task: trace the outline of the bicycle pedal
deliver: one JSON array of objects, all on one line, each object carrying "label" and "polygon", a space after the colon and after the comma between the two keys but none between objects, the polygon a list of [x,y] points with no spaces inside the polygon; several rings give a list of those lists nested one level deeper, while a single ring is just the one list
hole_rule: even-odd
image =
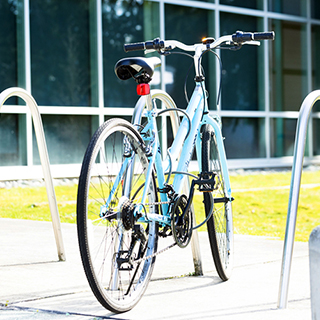
[{"label": "bicycle pedal", "polygon": [[133,268],[132,264],[128,255],[129,253],[129,251],[119,251],[119,255],[116,260],[118,266],[118,270],[121,271],[131,271]]},{"label": "bicycle pedal", "polygon": [[128,266],[130,267],[121,267],[117,270],[122,271],[132,271],[133,270],[133,266]]},{"label": "bicycle pedal", "polygon": [[198,190],[201,192],[213,192],[215,190],[211,185],[207,184],[208,185],[200,185]]},{"label": "bicycle pedal", "polygon": [[216,179],[215,181],[216,174],[212,172],[203,172],[199,174],[199,179],[197,180],[195,180],[195,184],[199,185],[199,191],[202,192],[211,192],[215,190],[216,188]]}]

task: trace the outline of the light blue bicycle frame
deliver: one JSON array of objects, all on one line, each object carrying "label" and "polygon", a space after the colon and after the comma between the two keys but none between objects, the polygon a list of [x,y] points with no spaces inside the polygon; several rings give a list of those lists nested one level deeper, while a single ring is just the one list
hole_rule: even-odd
[{"label": "light blue bicycle frame", "polygon": [[[150,147],[152,151],[149,159],[150,163],[147,172],[145,185],[149,186],[153,168],[155,168],[159,189],[163,188],[166,181],[165,174],[169,169],[171,159],[179,159],[172,185],[175,192],[180,194],[188,171],[188,168],[195,146],[197,155],[199,170],[201,173],[201,136],[200,129],[202,125],[209,124],[213,129],[216,139],[218,151],[220,159],[222,174],[224,178],[224,191],[227,198],[231,199],[231,190],[223,141],[220,125],[220,121],[212,118],[209,114],[206,100],[204,96],[205,89],[204,83],[196,82],[196,86],[186,110],[191,120],[191,127],[187,117],[185,115],[182,121],[177,132],[171,147],[168,149],[170,154],[164,161],[162,160],[158,132],[156,122],[157,111],[156,106],[152,101],[153,98],[165,99],[170,100],[171,98],[163,91],[157,90],[157,95],[153,95],[153,91],[148,95],[142,96],[136,105],[132,120],[132,124],[140,124],[146,105],[147,108],[146,115],[148,119],[148,123],[142,131],[142,135],[147,132],[154,137]],[[148,191],[145,187],[142,199],[142,206],[137,206],[136,210],[143,216],[140,220],[156,221],[163,225],[171,225],[168,201],[169,201],[167,193],[160,192],[160,196],[162,211],[162,215],[148,213],[147,218],[144,214],[142,208]]]}]

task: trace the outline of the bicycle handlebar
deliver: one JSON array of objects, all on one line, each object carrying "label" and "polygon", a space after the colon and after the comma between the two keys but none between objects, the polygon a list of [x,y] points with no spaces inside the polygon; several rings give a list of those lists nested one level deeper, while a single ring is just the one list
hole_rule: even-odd
[{"label": "bicycle handlebar", "polygon": [[[169,51],[177,47],[186,51],[195,51],[196,45],[186,45],[178,41],[174,40],[168,40],[164,41],[157,38],[151,41],[135,43],[125,44],[124,47],[125,52],[144,50]],[[209,44],[199,44],[205,47],[203,49],[213,49],[217,47],[221,44],[229,41],[235,44],[241,44],[248,43],[261,40],[274,40],[275,35],[273,31],[269,32],[254,32],[256,33],[238,31],[234,34],[229,36],[223,36],[213,42]]]}]

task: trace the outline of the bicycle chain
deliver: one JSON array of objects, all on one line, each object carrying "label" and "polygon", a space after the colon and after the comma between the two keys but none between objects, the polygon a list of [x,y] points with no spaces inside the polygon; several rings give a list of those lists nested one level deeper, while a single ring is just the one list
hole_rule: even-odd
[{"label": "bicycle chain", "polygon": [[170,204],[173,202],[171,201],[166,201],[162,202],[159,202],[147,203],[143,205],[145,206],[160,205],[163,204]]},{"label": "bicycle chain", "polygon": [[[140,264],[140,263],[149,259],[151,259],[170,249],[176,245],[177,245],[177,242],[175,242],[170,245],[150,255],[139,259],[134,261],[131,261],[131,264]],[[165,204],[170,204],[173,202],[171,201],[168,201],[164,202],[160,202],[148,203],[144,205],[146,206],[158,205]]]},{"label": "bicycle chain", "polygon": [[151,259],[156,256],[170,249],[176,245],[178,244],[176,242],[172,244],[165,248],[161,249],[161,250],[154,253],[146,257],[138,259],[139,260],[131,261],[131,264],[139,264],[144,261],[150,259]]}]

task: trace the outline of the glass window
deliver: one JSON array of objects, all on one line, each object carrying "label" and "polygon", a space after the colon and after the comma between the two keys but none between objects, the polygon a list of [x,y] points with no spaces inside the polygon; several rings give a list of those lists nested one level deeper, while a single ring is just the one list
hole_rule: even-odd
[{"label": "glass window", "polygon": [[39,105],[58,106],[91,106],[90,72],[90,55],[89,32],[89,11],[88,0],[67,0],[63,1],[57,0],[30,0],[31,54],[32,93]]},{"label": "glass window", "polygon": [[[312,32],[311,36],[312,40],[312,84],[313,90],[319,90],[320,88],[320,61],[319,57],[320,53],[320,26],[312,26]],[[314,111],[320,112],[320,104],[318,101],[313,108],[313,112]]]},{"label": "glass window", "polygon": [[227,157],[228,159],[251,158],[262,158],[266,156],[265,145],[265,120],[261,118],[222,118],[222,132],[225,139],[224,141],[226,150]]},{"label": "glass window", "polygon": [[269,0],[268,5],[269,11],[280,13],[303,16],[307,15],[306,14],[306,0]]},{"label": "glass window", "polygon": [[306,36],[305,25],[299,23],[275,20],[272,20],[270,24],[270,28],[275,31],[275,40],[269,43],[271,47],[270,60],[271,102],[271,111],[299,111],[302,102],[308,91],[307,88],[307,67]]},{"label": "glass window", "polygon": [[[61,115],[42,115],[43,126],[49,155],[50,164],[61,164],[82,163],[82,162],[86,149],[94,130],[97,129],[96,121],[95,117],[87,116]],[[35,134],[33,134],[33,148],[34,164],[40,164],[40,160],[38,150]]]},{"label": "glass window", "polygon": [[[119,118],[120,118],[125,120],[131,123],[131,118],[133,117],[129,116],[124,116],[120,115],[116,117]],[[114,118],[114,116],[105,116],[104,119],[106,121],[110,120]]]},{"label": "glass window", "polygon": [[[18,6],[16,1],[0,1],[0,19],[1,23],[0,34],[0,92],[9,87],[18,86],[17,71],[17,24],[20,19],[17,19],[18,15]],[[11,99],[11,103],[15,104],[15,102]]]},{"label": "glass window", "polygon": [[311,17],[315,19],[320,19],[320,4],[319,0],[311,0]]},{"label": "glass window", "polygon": [[220,0],[220,4],[222,4],[236,6],[247,8],[256,9],[262,9],[263,7],[263,0]]},{"label": "glass window", "polygon": [[313,119],[313,156],[320,155],[320,119]]},{"label": "glass window", "polygon": [[[199,0],[197,1],[206,2],[215,3],[215,0]],[[186,0],[188,1],[190,0]],[[220,0],[220,1],[221,1],[222,0]]]},{"label": "glass window", "polygon": [[156,4],[141,0],[133,1],[126,0],[122,1],[112,0],[102,0],[103,34],[103,52],[104,74],[104,98],[106,107],[132,107],[138,97],[136,93],[136,82],[132,79],[122,81],[117,78],[114,71],[114,67],[117,61],[123,58],[133,56],[144,56],[144,51],[138,51],[125,53],[123,47],[124,43],[131,43],[147,41],[159,37],[159,21],[158,4]]},{"label": "glass window", "polygon": [[24,115],[6,114],[0,113],[0,135],[1,139],[0,148],[0,166],[5,166],[26,165],[26,134],[25,123],[26,123]]},{"label": "glass window", "polygon": [[[187,44],[201,43],[203,37],[213,36],[213,30],[214,12],[212,11],[180,6],[165,5],[165,28],[166,39],[177,40]],[[184,85],[187,77],[187,95],[190,99],[195,85],[194,80],[195,74],[194,69],[193,60],[186,56],[178,54],[172,54],[166,57],[166,72],[165,79],[167,92],[172,96],[179,108],[185,108],[187,104],[184,92]],[[215,58],[213,54],[206,54],[202,60],[202,64],[206,77],[206,86],[210,93],[209,97],[215,98],[214,90],[215,76],[214,68]],[[215,102],[208,101],[210,104]]]},{"label": "glass window", "polygon": [[[10,87],[24,86],[23,65],[19,66],[19,62],[22,62],[24,57],[22,45],[23,43],[22,33],[23,23],[22,19],[23,13],[19,5],[18,1],[7,1],[0,1],[0,20],[1,24],[0,31],[0,92]],[[0,146],[0,166],[5,166],[26,165],[26,144],[25,115],[6,114],[0,113],[0,135],[1,139]],[[18,104],[20,99],[13,97],[7,100],[6,104]],[[22,76],[19,80],[18,73],[18,66],[20,67]]]},{"label": "glass window", "polygon": [[[235,51],[225,50],[221,50],[221,55],[223,67],[222,86],[222,99],[221,106],[223,110],[264,110],[264,90],[263,67],[264,63],[263,54],[263,42],[260,46],[245,45],[239,50]],[[237,30],[241,30],[254,32],[261,30],[260,26],[261,20],[255,17],[225,13],[221,13],[221,35],[227,35],[232,34]]]},{"label": "glass window", "polygon": [[271,156],[276,157],[293,156],[295,136],[297,120],[295,119],[287,119],[277,118],[275,119],[271,119]]}]

